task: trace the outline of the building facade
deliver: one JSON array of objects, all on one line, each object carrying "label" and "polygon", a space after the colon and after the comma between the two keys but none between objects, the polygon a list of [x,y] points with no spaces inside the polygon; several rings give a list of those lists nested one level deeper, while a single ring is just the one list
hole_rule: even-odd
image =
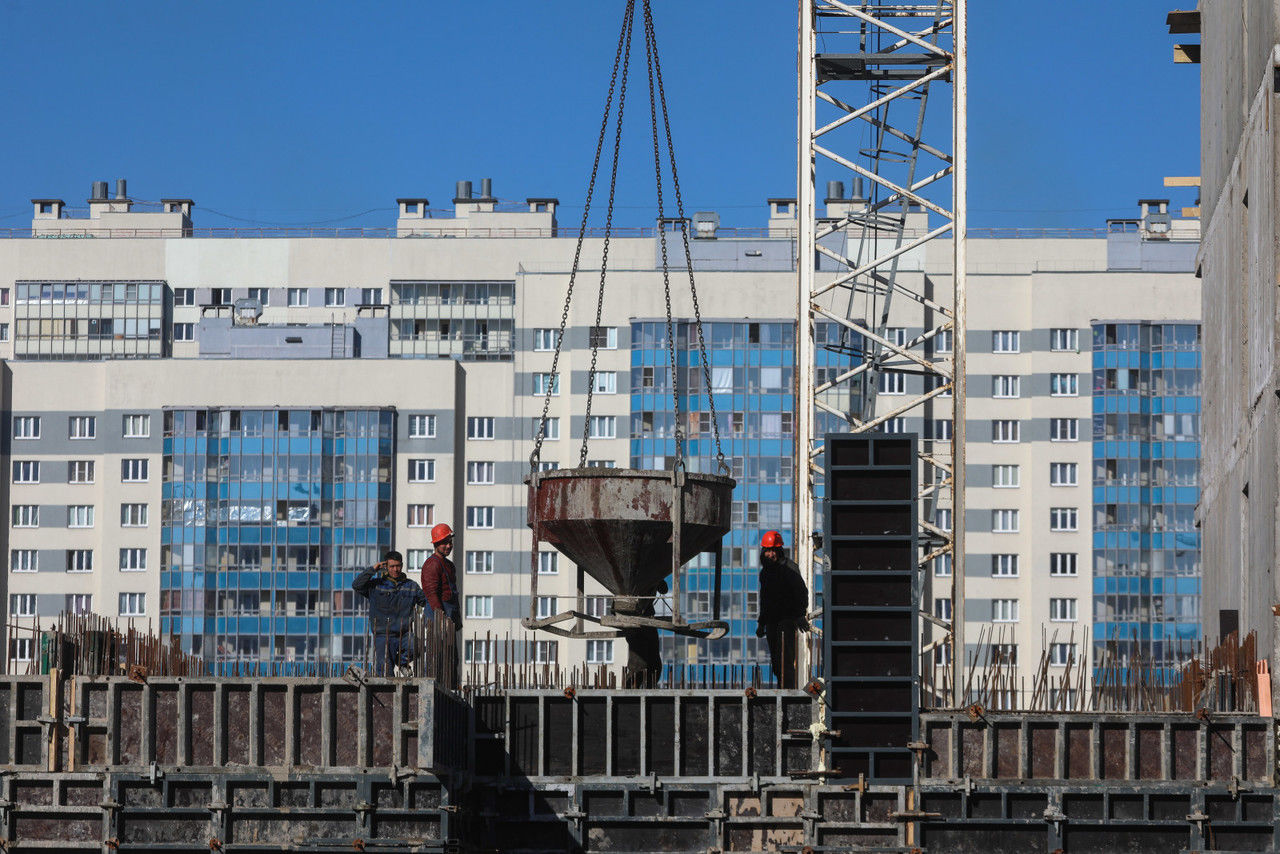
[{"label": "building facade", "polygon": [[[621,664],[623,642],[528,636],[520,617],[557,612],[577,597],[581,574],[554,554],[538,565],[538,599],[531,601],[525,478],[545,405],[548,417],[539,465],[667,467],[674,454],[675,412],[658,241],[653,230],[614,236],[600,320],[595,315],[601,235],[586,235],[578,299],[569,307],[556,376],[551,374],[577,235],[558,226],[554,198],[513,204],[461,187],[450,211],[431,210],[426,199],[401,199],[396,227],[362,234],[204,231],[193,225],[190,200],[170,200],[153,213],[124,198],[97,199],[81,217],[57,200],[38,200],[31,230],[0,241],[0,328],[8,451],[6,600],[13,615],[46,617],[64,608],[144,619],[211,661],[331,662],[359,656],[365,628],[349,579],[393,545],[418,566],[428,553],[427,528],[441,520],[454,526],[463,601],[465,659],[478,666],[510,651],[535,662]],[[949,507],[928,505],[935,526],[968,525],[966,636],[995,625],[1024,663],[1065,643],[1086,657],[1085,630],[1094,622],[1095,516],[1112,504],[1096,474],[1094,353],[1090,349],[1095,323],[1195,324],[1199,305],[1192,230],[1159,236],[1143,218],[1072,236],[976,235],[971,237],[968,514],[956,521]],[[690,242],[709,364],[701,364],[688,288],[672,287],[677,388],[691,469],[716,470],[710,402],[735,489],[732,531],[725,541],[722,613],[733,629],[723,642],[666,640],[666,660],[682,665],[757,663],[763,652],[754,635],[759,535],[774,528],[790,541],[793,510],[796,300],[793,204],[775,198],[765,228],[707,230]],[[899,256],[899,273],[932,298],[950,294],[949,254],[917,247]],[[818,328],[819,371],[834,377],[862,360],[862,342],[833,325]],[[944,441],[952,435],[948,406],[889,419],[884,428]],[[704,554],[686,575],[685,612],[708,614],[713,561]],[[943,622],[950,620],[950,561],[926,567],[925,604]],[[892,363],[876,382],[879,412],[924,379]],[[888,316],[886,334],[906,341],[927,326],[905,299]],[[607,609],[609,593],[587,577],[581,581],[588,611]],[[857,389],[822,401],[841,410],[862,405]],[[945,357],[953,342],[944,334],[929,345]],[[924,213],[913,213],[909,231],[927,229]]]}]

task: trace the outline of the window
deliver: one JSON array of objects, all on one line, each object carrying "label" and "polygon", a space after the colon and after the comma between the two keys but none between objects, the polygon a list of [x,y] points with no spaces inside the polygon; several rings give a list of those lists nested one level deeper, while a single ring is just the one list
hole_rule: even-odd
[{"label": "window", "polygon": [[13,418],[13,438],[18,439],[36,439],[40,438],[41,432],[41,420],[39,416],[18,416]]},{"label": "window", "polygon": [[173,288],[173,294],[174,298],[172,303],[176,306],[191,306],[195,304],[195,290],[192,288]]},{"label": "window", "polygon": [[466,595],[464,599],[465,618],[470,619],[491,619],[493,615],[493,596],[489,595],[482,596],[474,595]]},{"label": "window", "polygon": [[496,640],[464,640],[464,659],[470,663],[485,664],[494,663],[496,659]]},{"label": "window", "polygon": [[122,431],[123,438],[148,438],[150,435],[150,415],[146,414],[127,414],[123,416]]},{"label": "window", "polygon": [[590,423],[590,438],[599,438],[610,439],[616,437],[616,416],[591,416]]},{"label": "window", "polygon": [[554,396],[559,394],[559,387],[558,376],[547,372],[541,372],[533,374],[533,394],[538,395],[546,395],[549,393]]},{"label": "window", "polygon": [[1077,600],[1073,598],[1050,598],[1050,620],[1056,622],[1065,622],[1076,621],[1077,617]]},{"label": "window", "polygon": [[1016,577],[1019,575],[1018,566],[1018,554],[992,554],[992,577]]},{"label": "window", "polygon": [[405,567],[407,571],[411,569],[420,569],[429,557],[435,551],[432,549],[408,549],[406,553],[406,562]]},{"label": "window", "polygon": [[495,463],[490,461],[475,461],[467,463],[467,483],[474,485],[482,485],[495,483]]},{"label": "window", "polygon": [[613,661],[613,640],[587,640],[586,659],[588,664],[596,665],[603,664],[611,664]]},{"label": "window", "polygon": [[547,618],[558,614],[558,597],[554,596],[539,596],[536,603],[537,611],[537,618],[542,619]]},{"label": "window", "polygon": [[39,527],[39,505],[14,505],[12,509],[12,527],[17,528],[35,528]]},{"label": "window", "polygon": [[408,479],[410,483],[435,482],[435,459],[410,459],[408,469]]},{"label": "window", "polygon": [[617,327],[602,327],[592,326],[589,332],[589,346],[598,349],[606,349],[610,350],[617,349],[618,344]]},{"label": "window", "polygon": [[1010,533],[1019,531],[1019,511],[1016,509],[994,509],[993,514],[992,531],[998,533]]},{"label": "window", "polygon": [[95,479],[95,461],[91,460],[78,460],[69,462],[68,477],[68,482],[84,484],[93,483]]},{"label": "window", "polygon": [[10,616],[21,617],[32,617],[36,615],[36,598],[35,594],[11,594],[9,601],[9,610]]},{"label": "window", "polygon": [[210,304],[217,306],[227,306],[232,304],[232,293],[230,288],[212,288],[210,292]]},{"label": "window", "polygon": [[495,419],[492,417],[467,417],[467,438],[474,440],[489,440],[494,438],[494,425]]},{"label": "window", "polygon": [[465,567],[466,574],[493,574],[494,570],[494,551],[468,551],[466,556]]},{"label": "window", "polygon": [[382,289],[377,287],[367,287],[361,289],[361,305],[383,305]]},{"label": "window", "polygon": [[1051,337],[1050,342],[1052,351],[1068,351],[1077,352],[1079,348],[1078,345],[1078,330],[1071,328],[1053,328],[1051,331]]},{"label": "window", "polygon": [[1077,508],[1069,507],[1050,508],[1050,531],[1077,531]]},{"label": "window", "polygon": [[1072,373],[1051,373],[1051,396],[1078,396],[1078,374]]},{"label": "window", "polygon": [[1050,464],[1050,486],[1076,486],[1078,483],[1078,463],[1055,462]]},{"label": "window", "polygon": [[992,486],[998,488],[1015,488],[1020,486],[1020,469],[1018,465],[1006,465],[998,464],[992,466]]},{"label": "window", "polygon": [[0,341],[7,341],[11,338],[9,332],[10,324],[9,323],[0,323]]},{"label": "window", "polygon": [[92,439],[96,437],[96,417],[92,416],[73,416],[69,418],[69,438],[74,439]]},{"label": "window", "polygon": [[540,575],[553,575],[558,574],[558,552],[539,551],[539,564],[538,571]]},{"label": "window", "polygon": [[145,593],[120,593],[118,612],[120,617],[138,617],[145,616]]},{"label": "window", "polygon": [[1050,664],[1053,666],[1066,666],[1074,662],[1076,658],[1076,651],[1075,644],[1071,643],[1053,643],[1050,647]]},{"label": "window", "polygon": [[68,517],[68,527],[73,528],[94,528],[95,509],[93,505],[71,505],[67,507]]},{"label": "window", "polygon": [[190,322],[173,323],[173,341],[195,341],[195,324]]},{"label": "window", "polygon": [[595,380],[593,390],[595,394],[615,394],[617,390],[617,373],[612,371],[598,371],[595,376]]},{"label": "window", "polygon": [[882,424],[883,432],[890,434],[900,434],[906,432],[906,423],[904,417],[894,417],[886,419]]},{"label": "window", "polygon": [[1015,375],[995,375],[993,378],[993,397],[998,398],[1018,398],[1020,395],[1020,377]]},{"label": "window", "polygon": [[65,597],[65,610],[70,613],[80,615],[91,613],[92,609],[92,594],[67,594]]},{"label": "window", "polygon": [[146,527],[148,524],[148,505],[143,503],[125,503],[121,505],[121,527]]},{"label": "window", "polygon": [[534,330],[534,350],[542,352],[545,351],[554,351],[556,343],[559,337],[559,329],[540,328]]},{"label": "window", "polygon": [[34,638],[14,638],[11,648],[11,655],[15,661],[31,661],[33,656],[34,642]]},{"label": "window", "polygon": [[1078,419],[1072,418],[1054,418],[1050,420],[1050,441],[1078,441]]},{"label": "window", "polygon": [[952,508],[936,508],[934,515],[936,527],[944,531],[950,531],[952,528]]},{"label": "window", "polygon": [[905,394],[905,375],[902,371],[886,370],[880,374],[879,381],[879,393],[886,395],[901,395]]},{"label": "window", "polygon": [[906,329],[903,327],[886,327],[884,336],[887,341],[898,347],[905,347],[906,343]]},{"label": "window", "polygon": [[146,482],[148,479],[149,471],[148,460],[144,458],[126,458],[121,461],[121,478],[122,482]]},{"label": "window", "polygon": [[410,438],[434,438],[436,435],[436,415],[431,415],[421,414],[419,415],[411,415],[409,419],[409,434]]},{"label": "window", "polygon": [[530,663],[549,664],[556,664],[558,659],[558,641],[529,641],[528,646],[528,654]]},{"label": "window", "polygon": [[992,421],[992,441],[998,443],[1016,443],[1020,441],[1020,421],[1009,419],[997,419]]},{"label": "window", "polygon": [[147,567],[147,550],[144,548],[121,548],[119,554],[119,569],[122,571],[145,571]]},{"label": "window", "polygon": [[88,549],[72,549],[66,551],[66,572],[92,572],[93,568],[93,551]]},{"label": "window", "polygon": [[598,618],[602,617],[609,613],[609,597],[605,596],[586,596],[584,601],[585,613],[590,616]]},{"label": "window", "polygon": [[38,552],[34,549],[15,549],[11,551],[10,571],[15,572],[36,572],[38,569]]},{"label": "window", "polygon": [[468,506],[466,510],[466,524],[469,529],[492,529],[494,526],[494,507],[490,506]]},{"label": "window", "polygon": [[992,599],[992,622],[1017,622],[1019,617],[1019,601],[1016,599]]},{"label": "window", "polygon": [[938,577],[950,577],[953,573],[953,563],[951,554],[943,554],[933,558],[933,567],[934,575]]},{"label": "window", "polygon": [[953,437],[953,423],[952,419],[932,419],[927,423],[930,428],[930,434],[926,438],[943,441],[950,441]]},{"label": "window", "polygon": [[346,288],[326,287],[324,290],[324,303],[325,307],[343,307],[346,303]]},{"label": "window", "polygon": [[249,299],[258,301],[261,306],[265,307],[269,305],[269,289],[264,287],[258,287],[254,288],[248,288],[247,294]]},{"label": "window", "polygon": [[993,353],[1016,353],[1020,352],[1020,333],[1017,331],[1003,330],[993,331]]},{"label": "window", "polygon": [[409,504],[407,507],[407,523],[408,527],[428,527],[432,525],[433,511],[433,505],[429,504]]},{"label": "window", "polygon": [[[560,437],[560,421],[559,417],[548,417],[546,420],[544,440],[558,440]],[[531,437],[536,437],[541,424],[541,419],[535,417],[533,421]]]},{"label": "window", "polygon": [[1050,553],[1050,576],[1071,577],[1077,576],[1077,553]]},{"label": "window", "polygon": [[309,289],[298,287],[287,288],[287,305],[290,307],[307,307],[309,304]]},{"label": "window", "polygon": [[948,329],[939,331],[934,338],[934,351],[937,353],[950,353],[953,349],[953,330]]},{"label": "window", "polygon": [[38,483],[40,478],[40,465],[39,461],[14,461],[12,465],[12,479],[14,484],[29,484]]},{"label": "window", "polygon": [[934,600],[934,616],[939,619],[945,621],[951,621],[952,617],[952,600],[949,598],[938,598]]}]

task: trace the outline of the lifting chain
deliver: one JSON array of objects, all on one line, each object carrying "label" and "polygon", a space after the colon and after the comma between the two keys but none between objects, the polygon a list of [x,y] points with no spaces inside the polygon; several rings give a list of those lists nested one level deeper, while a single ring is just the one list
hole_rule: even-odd
[{"label": "lifting chain", "polygon": [[618,71],[624,55],[624,48],[628,50],[635,0],[628,0],[624,13],[624,22],[615,53],[612,73],[596,147],[584,208],[566,295],[556,340],[550,374],[546,386],[542,411],[530,463],[531,474],[537,473],[542,445],[545,439],[550,403],[558,381],[558,366],[571,305],[575,281],[578,270],[604,142],[606,134],[618,77]]},{"label": "lifting chain", "polygon": [[[666,328],[676,447],[673,469],[685,468],[685,433],[680,414],[680,387],[672,306],[663,189],[658,113],[660,107],[689,283],[705,392],[709,405],[717,464],[722,475],[731,473],[722,446],[691,255],[689,225],[685,217],[650,0],[642,1],[659,230],[666,317]],[[600,341],[595,331],[601,329],[608,257],[613,218],[623,119],[629,74],[635,0],[628,0],[618,41],[606,103],[598,137],[586,199],[549,376],[544,391],[543,408],[530,461],[531,474],[536,476],[546,430],[551,399],[558,383],[558,369],[594,191],[615,94],[618,101],[595,321],[590,334],[591,359],[586,392],[587,398],[578,466],[586,466]]]}]

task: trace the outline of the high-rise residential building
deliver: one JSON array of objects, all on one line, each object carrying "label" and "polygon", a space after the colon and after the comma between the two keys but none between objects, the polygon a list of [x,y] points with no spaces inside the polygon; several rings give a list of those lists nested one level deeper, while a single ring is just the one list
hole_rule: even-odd
[{"label": "high-rise residential building", "polygon": [[[6,231],[0,242],[0,336],[7,464],[5,600],[12,614],[47,616],[66,608],[148,620],[212,662],[345,660],[360,655],[366,628],[349,580],[390,546],[402,550],[412,568],[426,559],[432,523],[453,525],[464,615],[464,658],[477,665],[514,647],[535,662],[622,664],[622,641],[529,636],[518,619],[565,610],[576,600],[579,572],[554,553],[531,569],[524,480],[545,406],[547,417],[539,467],[671,465],[677,399],[691,470],[715,471],[711,401],[726,463],[738,482],[723,558],[722,612],[733,628],[723,641],[665,641],[669,662],[753,664],[763,653],[754,635],[759,536],[775,528],[791,546],[794,469],[796,296],[794,203],[774,198],[761,229],[720,228],[707,216],[689,241],[709,362],[702,364],[686,277],[671,277],[677,394],[674,398],[657,230],[614,234],[600,316],[595,317],[601,234],[586,234],[574,305],[562,315],[578,234],[557,224],[554,198],[509,203],[460,185],[451,210],[433,210],[424,198],[401,199],[394,227],[362,230],[204,230],[193,225],[191,200],[167,200],[155,211],[97,187],[87,212],[69,210],[60,200],[37,200],[31,229]],[[1120,391],[1095,394],[1094,325],[1132,324],[1182,335],[1198,318],[1194,228],[1178,221],[1159,230],[1160,205],[1148,203],[1141,218],[1081,232],[971,233],[968,514],[925,502],[931,525],[967,525],[971,553],[959,568],[940,558],[925,568],[926,608],[948,621],[951,572],[967,572],[966,620],[1004,630],[1009,653],[1033,663],[1044,643],[1089,655],[1083,635],[1098,617],[1094,572],[1113,573],[1106,507],[1168,505],[1163,518],[1181,524],[1188,493],[1109,492],[1105,460],[1146,459],[1158,444],[1110,452],[1093,416]],[[900,254],[897,272],[929,299],[895,302],[886,317],[849,319],[903,341],[934,325],[919,313],[949,292],[949,255],[918,247]],[[816,328],[820,376],[832,379],[863,360],[861,336],[834,322]],[[925,452],[951,435],[949,407],[940,405],[889,417],[885,430],[920,432]],[[890,414],[924,378],[892,362],[875,380],[878,412]],[[702,555],[685,576],[685,613],[708,615],[713,561]],[[1175,553],[1172,582],[1139,582],[1135,590],[1178,596],[1199,568]],[[1182,392],[1151,391],[1141,398],[1151,418],[1190,414]],[[586,578],[584,607],[594,614],[608,608],[607,591]],[[862,406],[858,388],[820,398],[836,410]],[[1177,632],[1193,622],[1195,602],[1175,601]],[[1151,376],[1157,361],[1183,359],[1165,345],[1148,353]],[[907,235],[928,229],[925,213],[911,213]],[[954,343],[945,333],[929,343],[943,357]],[[828,218],[838,221],[849,202],[831,199]],[[854,253],[859,238],[844,231],[839,250]],[[538,572],[538,599],[529,601],[532,571]],[[551,373],[564,316],[563,349]]]}]

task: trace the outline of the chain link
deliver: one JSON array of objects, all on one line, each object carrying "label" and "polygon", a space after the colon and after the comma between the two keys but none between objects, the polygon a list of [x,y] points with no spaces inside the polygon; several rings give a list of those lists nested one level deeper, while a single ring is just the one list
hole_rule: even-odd
[{"label": "chain link", "polygon": [[649,0],[644,0],[645,49],[646,57],[649,100],[658,215],[658,229],[661,257],[666,318],[666,328],[674,418],[675,456],[673,469],[685,468],[684,430],[682,426],[677,363],[672,305],[666,230],[664,223],[665,212],[657,115],[656,111],[654,37]]},{"label": "chain link", "polygon": [[[685,215],[677,168],[666,97],[651,10],[650,0],[643,0],[643,9],[647,40],[652,50],[652,61],[660,100],[668,154],[671,168],[673,189],[677,205],[677,214],[681,223],[681,232],[689,280],[700,358],[702,363],[705,387],[710,411],[718,467],[723,474],[730,475],[731,469],[726,462],[722,448],[699,302],[695,283],[689,238],[689,230]],[[669,329],[671,313],[670,301],[668,293],[667,312]],[[677,440],[678,446],[680,441],[679,426],[677,422]],[[664,235],[664,278],[666,273]],[[656,147],[657,126],[655,120],[654,129]],[[674,362],[674,342],[672,357]]]},{"label": "chain link", "polygon": [[584,242],[603,146],[607,131],[618,77],[618,72],[624,53],[624,46],[628,46],[634,12],[634,0],[628,0],[624,11],[623,26],[619,36],[609,87],[599,133],[582,216],[582,225],[579,231],[552,361],[550,376],[544,396],[543,406],[530,463],[530,474],[536,474],[545,437],[552,394],[558,381],[558,367]]},{"label": "chain link", "polygon": [[617,113],[604,236],[603,240],[600,279],[594,325],[589,333],[591,360],[588,377],[587,394],[582,443],[580,450],[579,467],[585,467],[587,463],[588,446],[591,430],[591,416],[599,346],[599,342],[590,338],[592,331],[601,328],[606,278],[616,190],[616,184],[620,154],[625,103],[629,77],[631,46],[634,17],[634,0],[629,0],[627,20],[624,24],[625,37],[624,58]]}]

